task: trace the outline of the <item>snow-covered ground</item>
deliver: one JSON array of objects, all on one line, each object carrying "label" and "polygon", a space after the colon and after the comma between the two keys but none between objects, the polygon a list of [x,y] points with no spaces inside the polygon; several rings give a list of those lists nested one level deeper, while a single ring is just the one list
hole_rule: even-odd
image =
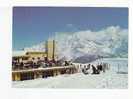
[{"label": "snow-covered ground", "polygon": [[[118,59],[108,59],[98,60],[90,64],[97,64],[101,62],[105,62],[110,64],[111,67],[110,70],[109,70],[104,73],[99,74],[101,75],[90,75],[92,74],[84,75],[83,73],[79,73],[70,75],[66,74],[64,75],[60,75],[55,77],[51,77],[43,79],[41,78],[33,80],[21,81],[16,81],[12,82],[12,86],[16,88],[118,88],[123,89],[128,88],[128,63],[127,59],[123,59],[122,58]],[[121,72],[127,72],[127,74],[119,74],[117,73],[118,71]],[[118,69],[119,66],[119,70]]]}]

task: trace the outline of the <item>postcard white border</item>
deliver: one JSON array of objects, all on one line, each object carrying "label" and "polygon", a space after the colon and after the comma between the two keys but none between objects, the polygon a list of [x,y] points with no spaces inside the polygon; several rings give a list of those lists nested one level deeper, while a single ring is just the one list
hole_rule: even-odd
[{"label": "postcard white border", "polygon": [[[93,0],[86,1],[84,0],[84,2],[81,0],[71,0],[71,2],[67,2],[60,0],[52,0],[53,2],[46,0],[35,0],[29,1],[31,0],[25,0],[28,2],[26,2],[23,0],[15,0],[13,1],[5,2],[0,4],[0,54],[1,58],[0,65],[0,84],[1,98],[8,99],[38,99],[42,98],[55,99],[61,99],[59,98],[66,99],[70,99],[72,98],[79,99],[83,98],[88,99],[108,99],[132,99],[133,97],[132,93],[133,91],[133,76],[132,78],[133,72],[133,59],[132,61],[133,55],[133,17],[133,3],[132,5],[131,1],[123,0],[108,0],[108,2],[105,2],[105,0],[97,0],[93,1]],[[22,88],[12,88],[11,85],[12,84],[11,77],[11,70],[10,65],[11,67],[12,47],[12,7],[15,6],[79,6],[98,7],[128,7],[129,9],[129,88],[127,89],[54,89],[34,88],[30,88],[26,89]]]}]

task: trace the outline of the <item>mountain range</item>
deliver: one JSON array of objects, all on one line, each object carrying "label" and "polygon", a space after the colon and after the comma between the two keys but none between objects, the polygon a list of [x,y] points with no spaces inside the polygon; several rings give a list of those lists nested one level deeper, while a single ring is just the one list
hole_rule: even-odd
[{"label": "mountain range", "polygon": [[[59,58],[65,57],[65,58],[69,60],[71,59],[78,60],[81,58],[89,56],[106,57],[128,57],[128,29],[124,29],[118,26],[110,26],[103,29],[97,31],[85,30],[74,32],[57,32],[55,36],[50,38],[55,40],[57,44],[57,48],[56,52]],[[31,47],[24,48],[25,51],[45,51],[45,41],[37,45],[35,45]]]}]

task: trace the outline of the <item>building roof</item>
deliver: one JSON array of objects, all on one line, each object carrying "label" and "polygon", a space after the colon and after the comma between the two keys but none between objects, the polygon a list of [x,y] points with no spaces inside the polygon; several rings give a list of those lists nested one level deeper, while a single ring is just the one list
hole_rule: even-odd
[{"label": "building roof", "polygon": [[13,57],[16,56],[25,56],[26,55],[26,51],[13,51],[12,55]]},{"label": "building roof", "polygon": [[36,51],[26,51],[20,50],[22,51],[13,51],[12,56],[14,57],[27,56],[29,54],[46,54],[46,52]]},{"label": "building roof", "polygon": [[30,52],[26,52],[26,54],[46,54],[46,52],[40,51],[28,51]]}]

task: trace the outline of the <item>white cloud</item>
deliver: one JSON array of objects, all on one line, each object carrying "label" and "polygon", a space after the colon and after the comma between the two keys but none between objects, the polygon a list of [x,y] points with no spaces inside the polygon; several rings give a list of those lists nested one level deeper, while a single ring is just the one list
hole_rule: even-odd
[{"label": "white cloud", "polygon": [[65,25],[68,27],[72,27],[73,25],[74,24],[69,24],[71,23]]}]

